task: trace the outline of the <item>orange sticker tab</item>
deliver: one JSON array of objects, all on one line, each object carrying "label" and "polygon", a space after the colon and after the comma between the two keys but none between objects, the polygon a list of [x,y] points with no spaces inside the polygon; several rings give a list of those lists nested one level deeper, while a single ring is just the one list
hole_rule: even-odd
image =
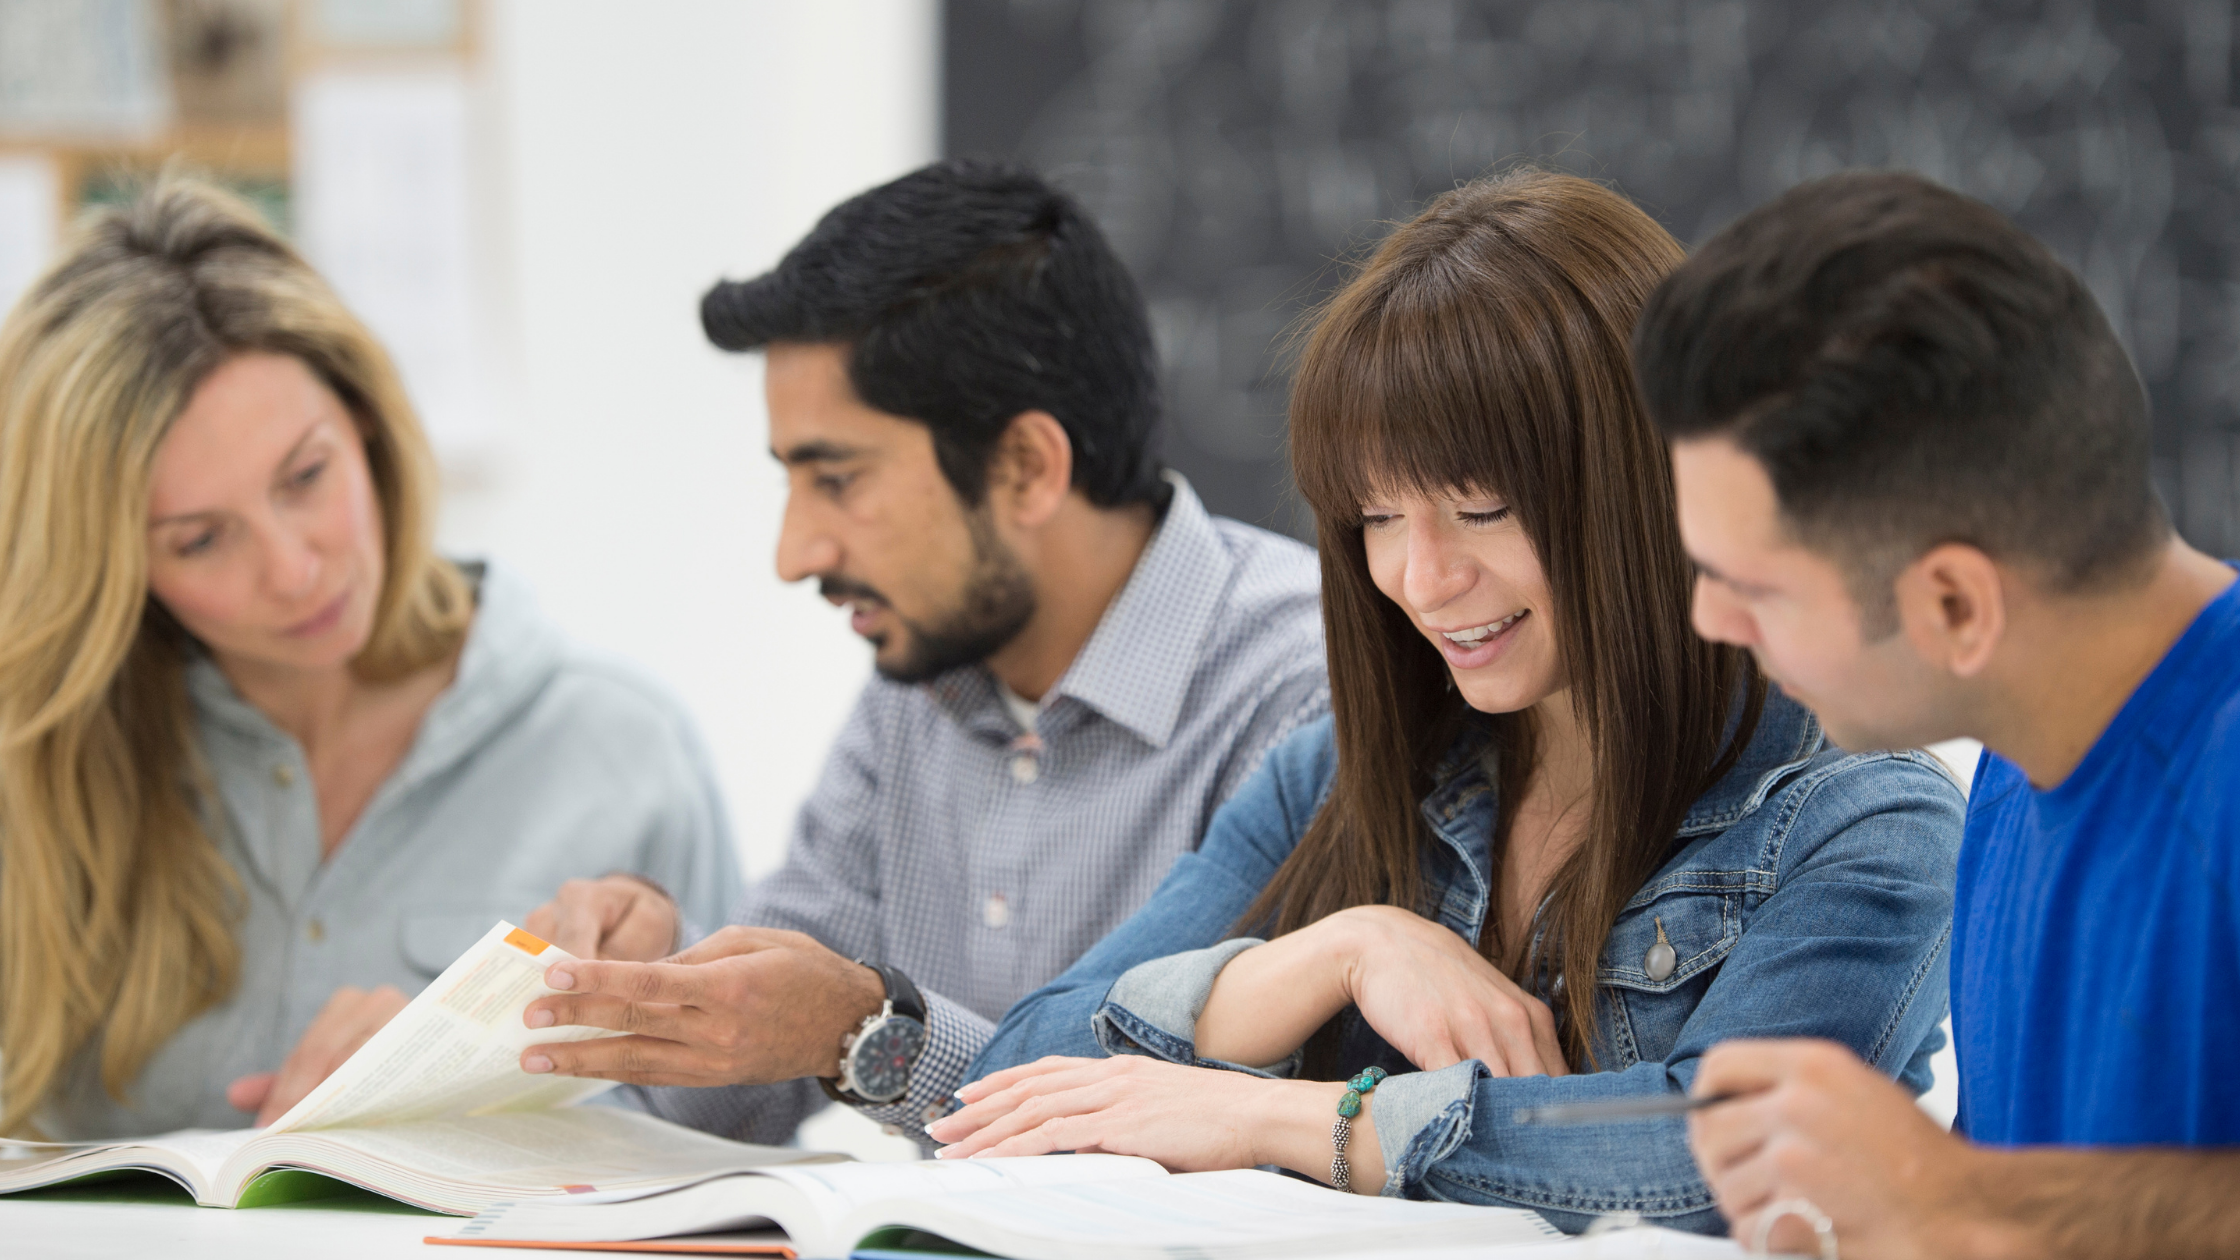
[{"label": "orange sticker tab", "polygon": [[507,943],[533,956],[540,955],[549,947],[548,943],[522,929],[515,928],[504,937]]}]

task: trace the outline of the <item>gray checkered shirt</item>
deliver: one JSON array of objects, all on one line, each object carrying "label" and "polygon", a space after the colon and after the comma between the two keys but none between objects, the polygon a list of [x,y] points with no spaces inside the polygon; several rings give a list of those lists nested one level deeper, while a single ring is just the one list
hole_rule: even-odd
[{"label": "gray checkered shirt", "polygon": [[[749,890],[734,923],[804,931],[838,953],[890,963],[911,977],[929,1001],[929,1041],[903,1101],[862,1110],[925,1144],[924,1122],[941,1113],[1007,1007],[1056,976],[1146,900],[1177,856],[1197,846],[1212,815],[1287,733],[1328,711],[1315,554],[1301,543],[1207,513],[1187,483],[1171,475],[1173,499],[1134,572],[1043,706],[1033,732],[1022,731],[984,667],[962,667],[921,686],[874,679],[864,690],[795,826],[784,867]],[[701,1129],[751,1141],[781,1143],[826,1099],[812,1080],[775,1085],[645,1091],[652,1111]]]}]

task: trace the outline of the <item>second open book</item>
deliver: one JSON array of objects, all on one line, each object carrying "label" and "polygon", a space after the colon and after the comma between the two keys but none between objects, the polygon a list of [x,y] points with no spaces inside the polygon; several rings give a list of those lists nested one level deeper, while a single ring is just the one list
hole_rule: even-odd
[{"label": "second open book", "polygon": [[555,992],[542,983],[545,969],[571,955],[501,921],[320,1085],[266,1130],[192,1130],[122,1143],[0,1144],[0,1194],[128,1168],[156,1172],[177,1180],[204,1206],[248,1207],[303,1196],[302,1179],[268,1175],[299,1169],[349,1182],[420,1207],[469,1216],[496,1202],[560,1199],[586,1194],[646,1193],[774,1164],[836,1160],[838,1156],[730,1142],[632,1111],[606,1106],[569,1106],[612,1087],[610,1082],[524,1073],[518,1057],[528,1045],[615,1035],[585,1026],[530,1030],[521,1021],[528,1002]]},{"label": "second open book", "polygon": [[[944,1251],[967,1249],[1016,1260],[1262,1260],[1380,1250],[1413,1251],[1444,1246],[1505,1247],[1558,1240],[1561,1234],[1533,1211],[1351,1195],[1255,1169],[1169,1175],[1158,1163],[1135,1157],[1095,1154],[994,1159],[772,1168],[625,1201],[498,1204],[450,1236],[429,1237],[430,1244],[628,1248],[641,1240],[663,1239],[642,1249],[835,1257],[893,1248]],[[783,1233],[718,1241],[720,1232],[772,1227]]]}]

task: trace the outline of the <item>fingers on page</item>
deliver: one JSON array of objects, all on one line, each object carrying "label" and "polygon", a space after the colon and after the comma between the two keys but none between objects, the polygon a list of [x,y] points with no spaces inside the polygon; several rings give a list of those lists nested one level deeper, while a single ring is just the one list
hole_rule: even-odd
[{"label": "fingers on page", "polygon": [[608,961],[577,961],[555,964],[547,973],[546,983],[550,987],[584,995],[598,995],[631,1002],[691,1006],[703,1003],[709,987],[705,968],[691,964]]}]

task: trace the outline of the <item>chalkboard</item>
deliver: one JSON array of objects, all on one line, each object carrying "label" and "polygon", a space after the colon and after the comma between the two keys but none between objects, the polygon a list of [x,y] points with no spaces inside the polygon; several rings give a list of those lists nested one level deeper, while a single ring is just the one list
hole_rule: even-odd
[{"label": "chalkboard", "polygon": [[2233,0],[2119,0],[2046,4],[1993,0],[1109,0],[948,0],[945,12],[945,151],[1018,157],[1083,196],[1146,288],[1169,383],[1167,455],[1218,512],[1305,533],[1284,469],[1281,334],[1385,228],[1449,186],[1521,158],[1610,181],[1691,244],[1794,182],[1846,167],[1908,167],[1987,200],[2042,238],[2085,278],[2134,353],[2156,408],[2156,477],[2185,535],[2222,555],[2240,551],[2240,124],[2233,87]]}]

